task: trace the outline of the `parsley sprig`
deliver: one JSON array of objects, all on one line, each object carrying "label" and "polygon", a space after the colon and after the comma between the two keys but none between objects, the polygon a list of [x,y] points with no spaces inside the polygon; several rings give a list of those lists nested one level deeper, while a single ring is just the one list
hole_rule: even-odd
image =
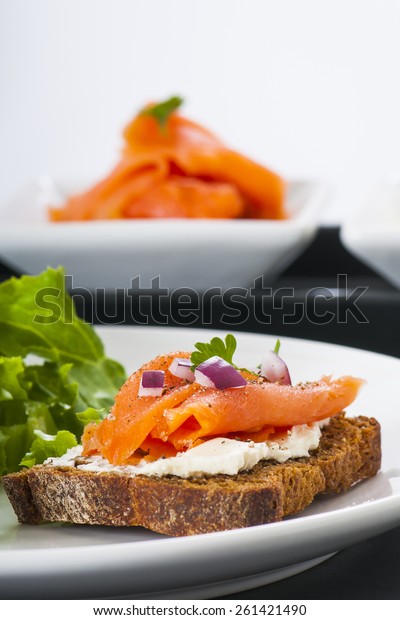
[{"label": "parsley sprig", "polygon": [[[212,357],[217,356],[223,359],[232,365],[238,370],[245,371],[258,376],[259,373],[237,366],[233,361],[233,356],[237,347],[237,342],[235,337],[231,334],[227,334],[224,341],[218,337],[213,337],[209,343],[199,342],[195,343],[196,350],[192,353],[190,359],[192,363],[192,371],[194,371],[199,365]],[[279,339],[277,339],[273,352],[278,354],[280,349],[281,343]],[[258,369],[261,367],[259,364]]]},{"label": "parsley sprig", "polygon": [[141,112],[141,114],[153,117],[158,123],[161,130],[165,131],[168,120],[171,114],[177,110],[182,104],[184,100],[178,96],[174,96],[164,101],[145,108]]},{"label": "parsley sprig", "polygon": [[237,346],[236,338],[232,334],[228,334],[225,338],[225,343],[220,337],[213,337],[209,343],[199,342],[195,343],[195,348],[198,350],[193,352],[190,358],[194,368],[210,358],[214,356],[218,356],[233,365],[233,355]]},{"label": "parsley sprig", "polygon": [[275,345],[275,346],[273,350],[274,353],[278,355],[279,353],[280,348],[281,344],[280,340],[278,338]]}]

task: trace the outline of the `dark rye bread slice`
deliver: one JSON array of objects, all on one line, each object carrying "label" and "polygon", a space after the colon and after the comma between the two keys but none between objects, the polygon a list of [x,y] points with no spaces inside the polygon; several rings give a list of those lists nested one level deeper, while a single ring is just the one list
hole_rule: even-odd
[{"label": "dark rye bread slice", "polygon": [[376,419],[363,417],[349,418],[340,413],[323,429],[320,445],[310,457],[289,460],[282,464],[270,461],[262,461],[251,470],[233,476],[223,475],[186,479],[171,476],[160,478],[105,472],[101,473],[85,472],[73,467],[36,466],[30,469],[3,477],[3,485],[20,522],[34,524],[44,521],[51,521],[114,526],[141,526],[167,535],[180,536],[239,528],[278,521],[284,517],[301,511],[319,494],[345,491],[355,483],[374,475],[379,471],[381,459],[380,427]]}]

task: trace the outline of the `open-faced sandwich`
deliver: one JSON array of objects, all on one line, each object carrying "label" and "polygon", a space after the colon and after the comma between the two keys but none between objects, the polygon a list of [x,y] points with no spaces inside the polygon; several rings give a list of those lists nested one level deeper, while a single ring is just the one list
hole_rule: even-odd
[{"label": "open-faced sandwich", "polygon": [[375,418],[346,417],[343,411],[356,397],[363,380],[348,376],[338,378],[322,377],[319,381],[292,385],[288,369],[276,350],[267,352],[254,371],[236,367],[232,360],[236,345],[234,337],[229,334],[224,341],[217,337],[209,343],[197,343],[195,352],[178,352],[161,355],[132,374],[122,386],[107,417],[103,421],[90,423],[85,427],[81,445],[69,449],[62,457],[46,459],[45,463],[3,477],[3,486],[20,521],[33,524],[48,521],[117,526],[142,526],[161,533],[177,536],[219,531],[274,522],[304,509],[319,494],[345,491],[354,484],[378,473],[381,458],[380,427]]}]

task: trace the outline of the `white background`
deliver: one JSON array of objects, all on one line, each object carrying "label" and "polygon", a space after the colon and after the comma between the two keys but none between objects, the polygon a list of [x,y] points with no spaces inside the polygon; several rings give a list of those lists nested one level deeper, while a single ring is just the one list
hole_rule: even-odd
[{"label": "white background", "polygon": [[[310,177],[331,181],[339,190],[355,180],[365,187],[383,179],[400,176],[400,1],[393,0],[75,0],[0,0],[0,202],[4,202],[28,181],[45,172],[56,178],[95,180],[109,169],[118,156],[121,129],[144,103],[178,93],[186,98],[185,113],[218,133],[227,143],[281,172],[285,177]],[[331,206],[333,220],[352,207],[350,198],[339,207]]]}]

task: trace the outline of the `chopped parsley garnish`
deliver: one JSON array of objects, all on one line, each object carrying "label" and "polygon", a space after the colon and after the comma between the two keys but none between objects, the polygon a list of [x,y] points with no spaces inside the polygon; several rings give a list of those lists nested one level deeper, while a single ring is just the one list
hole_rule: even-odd
[{"label": "chopped parsley garnish", "polygon": [[279,353],[280,348],[281,344],[280,340],[278,338],[275,345],[275,346],[273,350],[274,353],[278,355]]},{"label": "chopped parsley garnish", "polygon": [[[192,353],[190,359],[192,363],[191,371],[194,371],[199,365],[212,357],[217,356],[223,359],[239,370],[245,371],[258,376],[259,372],[252,371],[245,368],[238,367],[233,361],[233,356],[237,347],[237,342],[235,337],[231,334],[227,334],[224,341],[218,337],[213,337],[209,343],[197,342],[195,345],[196,350]],[[278,354],[280,349],[280,340],[278,339],[275,344],[274,353]],[[257,367],[260,369],[261,365]]]},{"label": "chopped parsley garnish", "polygon": [[202,363],[212,357],[217,356],[223,359],[233,365],[233,355],[237,346],[237,342],[235,338],[232,334],[228,334],[225,338],[225,343],[220,337],[213,337],[209,343],[205,343],[199,342],[195,343],[195,348],[198,350],[193,352],[190,358],[194,368],[195,368]]},{"label": "chopped parsley garnish", "polygon": [[184,100],[178,96],[174,96],[166,100],[157,104],[147,107],[141,111],[141,114],[153,117],[158,123],[161,130],[165,130],[166,128],[167,122],[171,114],[175,112],[182,104]]}]

